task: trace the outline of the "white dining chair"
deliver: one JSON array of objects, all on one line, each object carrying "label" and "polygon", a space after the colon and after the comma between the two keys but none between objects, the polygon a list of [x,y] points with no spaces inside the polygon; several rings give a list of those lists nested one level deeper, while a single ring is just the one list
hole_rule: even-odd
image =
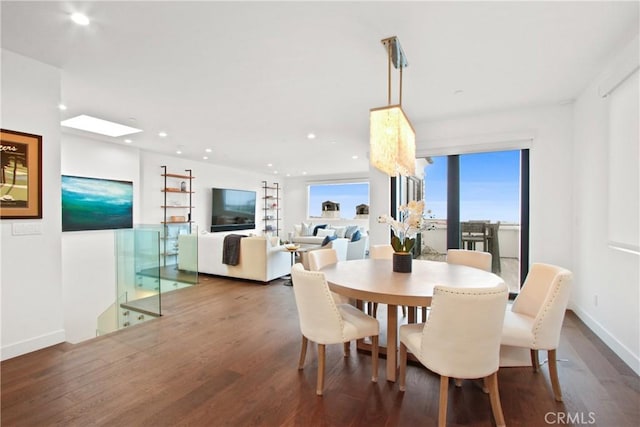
[{"label": "white dining chair", "polygon": [[446,261],[451,264],[463,265],[480,269],[490,272],[492,271],[492,255],[488,252],[484,252],[471,250],[457,249],[448,249]]},{"label": "white dining chair", "polygon": [[400,326],[400,360],[399,387],[402,392],[406,390],[407,351],[411,352],[427,369],[440,375],[440,388],[438,426],[446,426],[446,421],[449,378],[472,379],[482,378],[490,395],[490,401],[496,425],[505,426],[499,395],[497,374],[499,367],[499,358],[501,334],[508,296],[507,286],[503,282],[500,286],[488,288],[467,288],[435,286],[430,315],[426,323],[404,325]]},{"label": "white dining chair", "polygon": [[[334,249],[318,249],[308,252],[309,268],[310,271],[318,271],[325,266],[337,263],[339,259],[337,251]],[[330,291],[336,304],[346,304],[350,303],[349,297]]]},{"label": "white dining chair", "polygon": [[336,304],[331,294],[323,272],[308,271],[299,263],[292,267],[292,275],[293,287],[302,335],[302,345],[298,369],[303,369],[309,340],[316,343],[318,347],[318,365],[316,395],[322,395],[324,386],[325,356],[325,346],[329,344],[348,343],[353,340],[370,337],[371,341],[372,371],[371,381],[377,382],[378,376],[378,346],[379,324],[377,320],[348,304]]},{"label": "white dining chair", "polygon": [[547,350],[549,373],[555,400],[562,401],[562,395],[558,377],[556,352],[559,342],[562,325],[571,290],[572,274],[569,270],[553,265],[534,262],[519,293],[511,307],[506,313],[502,335],[502,345],[529,348],[534,372],[539,371],[538,350]]}]

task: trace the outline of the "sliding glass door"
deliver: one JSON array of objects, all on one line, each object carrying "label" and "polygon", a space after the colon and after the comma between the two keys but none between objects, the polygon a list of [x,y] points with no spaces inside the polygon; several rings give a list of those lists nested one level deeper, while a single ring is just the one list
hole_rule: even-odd
[{"label": "sliding glass door", "polygon": [[425,171],[425,201],[434,216],[435,229],[423,234],[424,245],[423,258],[441,259],[448,248],[460,248],[490,252],[493,257],[492,271],[504,278],[512,293],[517,293],[526,274],[528,260],[528,150],[512,150],[437,157],[432,157]]}]

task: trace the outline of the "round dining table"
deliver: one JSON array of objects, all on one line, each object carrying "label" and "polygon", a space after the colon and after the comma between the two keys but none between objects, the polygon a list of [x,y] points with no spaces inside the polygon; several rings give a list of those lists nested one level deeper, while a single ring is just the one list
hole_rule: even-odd
[{"label": "round dining table", "polygon": [[375,302],[387,305],[386,358],[386,376],[388,381],[395,381],[397,369],[398,327],[398,306],[421,307],[430,307],[434,286],[439,285],[464,288],[475,288],[496,287],[504,283],[502,278],[490,272],[466,266],[434,261],[413,259],[412,272],[408,273],[393,272],[392,261],[384,259],[360,259],[339,262],[322,268],[331,290],[359,301]]}]

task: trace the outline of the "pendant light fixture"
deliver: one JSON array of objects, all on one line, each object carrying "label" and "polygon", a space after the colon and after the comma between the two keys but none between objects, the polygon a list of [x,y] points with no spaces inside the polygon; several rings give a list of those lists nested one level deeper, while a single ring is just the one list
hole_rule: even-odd
[{"label": "pendant light fixture", "polygon": [[[388,53],[388,106],[370,109],[370,161],[373,166],[391,176],[403,175],[407,176],[415,174],[415,132],[408,118],[402,109],[402,82],[403,68],[408,66],[406,57],[396,36],[381,40]],[[391,63],[399,72],[399,99],[397,104],[391,105]]]}]

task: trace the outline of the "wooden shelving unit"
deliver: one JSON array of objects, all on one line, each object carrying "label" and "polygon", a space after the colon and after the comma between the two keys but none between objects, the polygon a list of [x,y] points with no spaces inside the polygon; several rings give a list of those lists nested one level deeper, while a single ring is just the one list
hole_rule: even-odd
[{"label": "wooden shelving unit", "polygon": [[[161,222],[164,226],[162,241],[163,243],[162,248],[163,266],[177,264],[178,245],[177,244],[179,234],[184,230],[191,234],[192,230],[192,210],[194,207],[192,201],[192,180],[196,177],[193,177],[191,169],[185,169],[186,174],[176,174],[167,172],[167,166],[161,166],[164,172],[160,175],[165,179],[161,190],[164,194],[164,200],[161,206],[163,210],[163,219]],[[174,195],[182,194],[179,200],[174,199]],[[170,194],[173,200],[169,204],[168,197]]]},{"label": "wooden shelving unit", "polygon": [[262,231],[265,233],[270,232],[276,236],[280,235],[281,228],[280,203],[281,197],[280,193],[281,189],[280,184],[276,182],[270,185],[266,181],[262,181],[263,197],[262,196],[263,204],[263,219],[262,217],[263,224]]}]

